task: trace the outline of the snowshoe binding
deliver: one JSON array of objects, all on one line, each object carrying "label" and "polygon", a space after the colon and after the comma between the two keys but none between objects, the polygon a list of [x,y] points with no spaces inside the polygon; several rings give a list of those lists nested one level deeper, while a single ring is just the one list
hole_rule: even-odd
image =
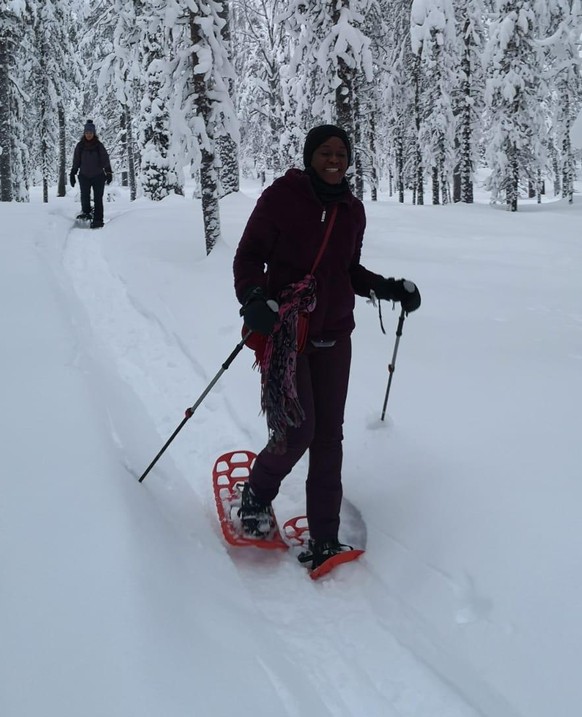
[{"label": "snowshoe binding", "polygon": [[272,506],[259,502],[248,485],[247,481],[256,456],[249,451],[234,451],[221,456],[216,460],[212,474],[213,486],[217,510],[223,535],[227,543],[233,546],[252,546],[264,549],[278,549],[287,550],[288,546],[281,536]]},{"label": "snowshoe binding", "polygon": [[238,517],[240,518],[243,534],[248,537],[262,539],[270,537],[276,528],[276,523],[273,509],[270,503],[266,504],[262,502],[257,498],[248,482],[245,482],[242,487],[241,496],[241,504],[238,510]]},{"label": "snowshoe binding", "polygon": [[78,228],[79,227],[85,228],[91,225],[94,219],[93,207],[92,206],[89,212],[82,211],[80,214],[77,214],[75,222]]},{"label": "snowshoe binding", "polygon": [[299,562],[310,569],[310,578],[316,579],[329,572],[335,567],[340,564],[354,560],[360,557],[364,551],[355,549],[348,545],[342,544],[336,539],[321,541],[309,539],[307,549],[301,552],[297,557]]}]

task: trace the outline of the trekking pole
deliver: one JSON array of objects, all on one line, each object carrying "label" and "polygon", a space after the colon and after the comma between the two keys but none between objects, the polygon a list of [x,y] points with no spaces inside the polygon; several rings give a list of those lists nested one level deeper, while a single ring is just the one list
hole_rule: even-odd
[{"label": "trekking pole", "polygon": [[246,340],[250,337],[252,331],[248,331],[234,349],[222,365],[221,368],[200,396],[193,406],[186,409],[184,418],[155,457],[139,479],[141,484],[148,474],[181,430],[186,423],[192,416],[207,395],[212,389],[222,375],[229,367],[235,358],[245,345]]},{"label": "trekking pole", "polygon": [[382,410],[381,420],[384,421],[388,399],[395,367],[399,343],[405,318],[405,311],[402,309],[398,322],[396,333],[396,338],[392,360],[388,367],[389,374],[389,378]]}]

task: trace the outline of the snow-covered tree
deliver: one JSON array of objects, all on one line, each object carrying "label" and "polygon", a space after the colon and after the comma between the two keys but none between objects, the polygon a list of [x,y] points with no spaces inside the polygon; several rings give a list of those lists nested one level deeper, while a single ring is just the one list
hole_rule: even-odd
[{"label": "snow-covered tree", "polygon": [[452,175],[454,156],[455,122],[452,99],[458,63],[457,41],[452,0],[413,0],[411,10],[411,40],[412,50],[419,60],[418,71],[422,76],[417,85],[419,93],[418,140],[424,166],[432,170],[432,196],[433,204],[449,202],[449,179]]},{"label": "snow-covered tree", "polygon": [[543,55],[539,41],[540,31],[539,18],[534,9],[534,3],[529,0],[497,0],[486,53],[486,84],[485,97],[488,113],[488,124],[486,138],[488,163],[491,170],[490,187],[494,201],[504,200],[510,211],[517,211],[521,179],[538,184],[541,170],[545,167],[546,157],[545,141],[546,133],[546,120],[544,112],[544,100],[547,93],[543,70]]},{"label": "snow-covered tree", "polygon": [[[302,81],[297,83],[296,99],[298,117],[307,125],[334,122],[343,127],[352,139],[356,136],[356,120],[355,111],[357,90],[373,80],[373,60],[370,48],[370,39],[364,35],[361,28],[371,4],[371,0],[322,0],[306,4],[300,0],[291,0],[287,21],[294,38],[294,55],[291,62],[292,75],[302,74]],[[356,144],[354,155],[358,154],[359,149]]]},{"label": "snow-covered tree", "polygon": [[546,7],[547,36],[542,42],[545,55],[546,75],[550,91],[547,110],[551,125],[551,139],[550,144],[556,171],[557,187],[561,188],[562,196],[572,203],[574,191],[575,169],[575,153],[570,139],[571,128],[581,106],[582,88],[580,41],[582,30],[582,8],[580,0],[553,0]]},{"label": "snow-covered tree", "polygon": [[289,102],[285,97],[285,80],[289,63],[289,48],[291,44],[285,26],[281,19],[286,3],[282,0],[237,0],[235,4],[236,33],[236,45],[239,50],[234,60],[237,77],[237,106],[243,130],[241,144],[246,162],[260,174],[266,173],[278,175],[284,167],[287,158],[288,134],[293,129],[294,121]]},{"label": "snow-covered tree", "polygon": [[353,189],[361,197],[369,186],[374,199],[384,177],[401,202],[410,188],[413,202],[423,204],[425,182],[431,178],[433,202],[448,202],[451,179],[454,201],[472,202],[474,177],[480,161],[488,165],[492,198],[516,209],[520,188],[540,194],[543,179],[553,174],[555,190],[573,200],[575,153],[570,140],[572,122],[581,107],[580,43],[582,0],[236,0],[4,0],[0,5],[0,200],[27,200],[29,183],[42,182],[45,201],[52,182],[58,181],[58,195],[64,195],[67,161],[85,120],[92,117],[133,200],[139,190],[155,200],[183,190],[186,172],[198,180],[194,196],[202,200],[207,252],[220,238],[218,198],[239,188],[239,149],[243,170],[260,176],[273,175],[300,161],[305,132],[316,123],[332,122],[344,126],[354,144]]},{"label": "snow-covered tree", "polygon": [[[239,133],[233,105],[228,88],[228,81],[233,74],[222,32],[224,21],[219,3],[214,0],[198,3],[188,0],[188,6],[196,5],[196,10],[190,9],[188,15],[190,42],[187,55],[189,72],[184,75],[187,79],[185,101],[183,105],[184,112],[195,146],[189,138],[182,138],[192,153],[199,169],[200,187],[207,253],[211,252],[220,237],[219,190],[217,169],[218,161],[216,141],[219,136],[229,136],[238,141]],[[175,71],[175,79],[181,73],[178,66]]]},{"label": "snow-covered tree", "polygon": [[380,71],[381,93],[384,113],[378,127],[379,145],[377,155],[378,165],[388,173],[391,193],[393,177],[399,202],[403,203],[405,198],[405,187],[414,185],[417,153],[417,139],[416,126],[411,120],[414,116],[414,106],[415,94],[412,80],[415,61],[410,41],[410,0],[381,0],[381,9],[385,24],[385,37],[375,43],[375,55]]},{"label": "snow-covered tree", "polygon": [[483,0],[455,0],[455,11],[457,22],[460,60],[454,95],[454,111],[457,118],[455,148],[456,160],[454,179],[453,200],[472,204],[474,196],[473,187],[478,151],[477,146],[480,135],[483,106],[484,79],[482,58],[485,42],[485,30],[484,25],[485,9]]},{"label": "snow-covered tree", "polygon": [[170,74],[168,70],[168,57],[171,51],[162,21],[163,8],[158,0],[151,0],[143,4],[140,22],[143,28],[141,38],[141,64],[144,81],[144,90],[140,105],[139,126],[141,153],[141,163],[140,180],[145,196],[153,200],[160,200],[169,195],[176,182],[171,172],[169,157],[169,150],[171,138],[170,119],[170,96],[173,91]]},{"label": "snow-covered tree", "polygon": [[104,93],[107,87],[113,87],[116,100],[119,104],[120,114],[120,158],[122,165],[122,183],[130,187],[130,199],[135,201],[137,194],[137,169],[139,160],[134,141],[138,90],[142,85],[142,75],[140,65],[141,28],[139,22],[144,14],[142,0],[112,0],[110,11],[106,20],[112,29],[111,51],[104,56],[100,63],[98,79],[98,89],[100,94]]},{"label": "snow-covered tree", "polygon": [[68,66],[67,41],[67,31],[70,26],[69,3],[64,0],[44,0],[41,4],[33,7],[34,59],[33,70],[30,80],[30,94],[33,99],[36,112],[36,120],[39,131],[35,135],[38,139],[39,145],[37,149],[43,188],[43,201],[48,202],[49,184],[58,176],[59,196],[65,196],[65,107],[68,99],[67,76],[66,70]]},{"label": "snow-covered tree", "polygon": [[[219,158],[219,173],[220,197],[240,190],[239,146],[235,137],[225,131],[217,135],[217,150]],[[223,47],[231,65],[233,51],[230,7],[227,1],[223,0],[222,6],[218,6],[218,15],[223,22],[221,32]],[[228,90],[228,94],[232,103],[235,104],[236,88],[234,73],[225,78]]]},{"label": "snow-covered tree", "polygon": [[30,10],[28,3],[17,0],[7,0],[0,5],[0,201],[10,201],[27,198],[27,173],[26,162],[28,149],[22,138],[23,130],[24,105],[29,99],[25,90],[27,70],[30,60],[31,51],[29,30]]}]

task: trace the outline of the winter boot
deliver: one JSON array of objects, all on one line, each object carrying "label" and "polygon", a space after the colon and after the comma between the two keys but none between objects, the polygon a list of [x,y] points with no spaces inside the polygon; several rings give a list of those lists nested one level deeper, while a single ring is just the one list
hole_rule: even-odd
[{"label": "winter boot", "polygon": [[97,220],[94,219],[91,223],[90,226],[91,229],[102,228],[104,225],[103,221]]},{"label": "winter boot", "polygon": [[242,490],[240,507],[238,511],[238,515],[241,520],[242,528],[245,535],[254,538],[268,538],[272,537],[276,524],[274,513],[271,504],[266,504],[261,501],[255,496],[249,483],[245,482]]},{"label": "winter boot", "polygon": [[90,221],[92,218],[92,214],[90,213],[81,212],[76,218],[78,220],[86,221]]},{"label": "winter boot", "polygon": [[339,553],[352,549],[351,546],[342,544],[336,539],[317,541],[310,538],[307,550],[298,554],[298,560],[312,569],[317,568],[328,559]]}]

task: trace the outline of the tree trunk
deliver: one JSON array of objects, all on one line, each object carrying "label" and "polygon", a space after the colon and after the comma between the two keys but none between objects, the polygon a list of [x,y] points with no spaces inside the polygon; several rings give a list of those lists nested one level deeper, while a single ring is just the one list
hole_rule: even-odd
[{"label": "tree trunk", "polygon": [[[364,197],[364,169],[361,149],[363,144],[361,128],[363,123],[359,122],[354,125],[354,132],[352,140],[352,145],[354,149],[355,157],[354,163],[355,167],[355,171],[354,194],[362,201]],[[353,102],[353,114],[356,118],[359,113],[359,104],[356,92]]]},{"label": "tree trunk", "polygon": [[[43,192],[43,203],[48,203],[49,197],[48,187],[49,183],[49,170],[47,132],[42,132],[40,135],[40,154]],[[45,96],[43,96],[40,106],[40,116],[41,126],[46,127],[47,125],[47,117]]]},{"label": "tree trunk", "polygon": [[414,199],[415,203],[419,205],[424,205],[424,175],[422,154],[419,142],[419,135],[421,127],[421,109],[420,105],[421,81],[421,71],[420,66],[421,60],[422,48],[420,48],[418,53],[415,57],[413,68],[413,82],[415,95],[414,104],[414,118],[416,130],[415,143],[415,153],[414,182],[415,186]]},{"label": "tree trunk", "polygon": [[575,160],[572,148],[570,134],[571,124],[570,95],[567,85],[562,85],[562,110],[565,120],[564,132],[562,144],[562,197],[568,200],[570,204],[573,203],[574,186],[575,176]]},{"label": "tree trunk", "polygon": [[432,201],[433,205],[440,205],[440,173],[438,167],[432,167]]},{"label": "tree trunk", "polygon": [[462,180],[461,167],[459,162],[455,167],[453,174],[453,202],[458,203],[462,201]]},{"label": "tree trunk", "polygon": [[424,205],[424,174],[421,151],[417,142],[416,153],[416,161],[415,184],[415,192],[416,204],[421,206]]},{"label": "tree trunk", "polygon": [[[354,133],[353,102],[353,92],[354,70],[347,65],[344,60],[340,58],[338,62],[338,76],[340,83],[336,89],[335,94],[335,102],[337,118],[337,124],[345,130],[353,141]],[[354,147],[354,154],[356,153]]]},{"label": "tree trunk", "polygon": [[513,143],[508,150],[508,165],[507,188],[507,193],[506,197],[507,205],[510,211],[515,212],[518,210],[519,176],[518,148]]},{"label": "tree trunk", "polygon": [[62,197],[66,196],[66,138],[65,111],[62,102],[59,102],[58,107],[59,148],[58,186],[57,191],[57,196]]},{"label": "tree trunk", "polygon": [[[378,197],[378,187],[379,183],[377,163],[376,136],[376,124],[374,111],[370,114],[369,129],[369,150],[371,159],[370,166],[370,174],[371,196],[371,201],[377,201]],[[391,173],[390,175],[390,192],[391,190]]]},{"label": "tree trunk", "polygon": [[128,175],[128,179],[130,191],[130,200],[134,201],[137,196],[136,167],[135,148],[133,138],[132,120],[131,117],[129,103],[124,106],[124,124],[126,139],[126,144]]},{"label": "tree trunk", "polygon": [[9,62],[11,55],[10,49],[12,44],[8,28],[0,32],[0,151],[0,201],[8,202],[13,200],[11,153],[11,127]]},{"label": "tree trunk", "polygon": [[128,186],[128,171],[127,169],[128,155],[125,108],[123,106],[120,118],[120,136],[122,169],[120,177],[120,182],[121,186],[126,187]]},{"label": "tree trunk", "polygon": [[[239,149],[236,141],[229,135],[224,134],[217,139],[217,148],[220,159],[221,170],[220,174],[221,196],[240,191]],[[229,58],[232,62],[232,45],[230,15],[230,3],[223,1],[218,14],[224,22],[221,33],[223,42]],[[227,82],[229,95],[234,105],[235,101],[236,89],[234,80],[230,78]],[[277,144],[272,147],[278,146],[280,136],[277,136]],[[279,159],[278,151],[275,156]]]},{"label": "tree trunk", "polygon": [[464,76],[462,87],[463,104],[461,114],[460,169],[461,195],[460,200],[465,203],[473,203],[474,199],[472,146],[473,140],[473,99],[471,82],[472,78],[471,55],[471,41],[470,22],[467,17],[464,30],[465,49],[461,65]]},{"label": "tree trunk", "polygon": [[561,177],[559,165],[557,152],[554,146],[552,146],[551,151],[551,160],[553,175],[553,190],[554,196],[558,196],[561,192],[562,188],[561,181]]},{"label": "tree trunk", "polygon": [[[337,67],[337,78],[339,81],[335,91],[335,103],[337,120],[337,124],[346,131],[352,142],[353,157],[354,165],[358,160],[358,149],[355,145],[354,106],[356,73],[354,68],[350,67],[342,57],[339,57]],[[345,3],[345,0],[340,0],[333,4],[332,19],[334,26],[338,24],[340,20],[342,7]]]},{"label": "tree trunk", "polygon": [[401,136],[397,136],[395,143],[395,155],[396,175],[396,179],[399,203],[404,203],[405,198],[404,194],[405,190],[404,183],[404,151],[403,140]]},{"label": "tree trunk", "polygon": [[[220,220],[218,194],[218,181],[214,158],[215,147],[211,117],[211,103],[203,73],[193,71],[192,84],[195,100],[195,105],[198,116],[202,118],[207,141],[200,143],[201,154],[200,173],[200,185],[206,248],[208,256],[220,238]],[[190,12],[190,31],[192,46],[192,64],[194,68],[204,65],[197,53],[196,49],[203,41],[199,25],[197,21],[198,17],[194,12]]]}]

